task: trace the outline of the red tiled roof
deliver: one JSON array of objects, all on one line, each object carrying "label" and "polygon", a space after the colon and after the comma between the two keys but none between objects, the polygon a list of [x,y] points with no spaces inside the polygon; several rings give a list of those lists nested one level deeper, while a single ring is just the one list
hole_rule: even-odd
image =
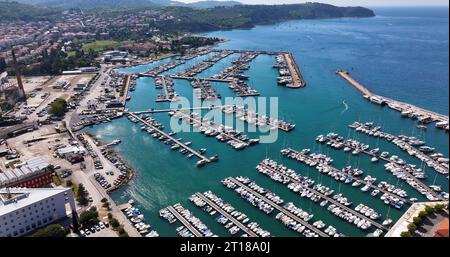
[{"label": "red tiled roof", "polygon": [[449,237],[449,219],[447,218],[441,222],[438,226],[435,235],[435,237]]}]

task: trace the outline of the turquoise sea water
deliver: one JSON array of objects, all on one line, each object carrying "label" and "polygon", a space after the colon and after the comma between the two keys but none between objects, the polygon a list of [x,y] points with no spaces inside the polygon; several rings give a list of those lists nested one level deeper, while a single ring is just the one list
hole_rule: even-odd
[{"label": "turquoise sea water", "polygon": [[[210,190],[256,221],[275,236],[297,236],[272,216],[268,216],[254,208],[232,191],[221,185],[220,180],[229,176],[248,176],[259,184],[306,210],[315,214],[314,220],[321,219],[349,236],[363,236],[367,234],[340,220],[318,205],[301,198],[283,186],[258,173],[254,167],[267,156],[297,171],[348,196],[355,204],[363,203],[394,219],[399,217],[406,208],[402,210],[390,209],[379,200],[348,185],[342,185],[308,167],[281,157],[279,152],[285,145],[296,149],[309,148],[330,155],[335,161],[333,165],[339,169],[347,165],[357,165],[367,173],[396,185],[397,180],[386,171],[381,163],[373,164],[367,156],[356,157],[315,144],[315,136],[333,131],[348,136],[398,155],[411,163],[421,164],[389,143],[350,131],[347,126],[354,121],[373,121],[392,133],[418,136],[448,157],[448,135],[430,125],[427,133],[417,130],[415,121],[401,118],[399,113],[370,103],[363,99],[359,93],[334,74],[336,69],[347,69],[358,80],[376,93],[408,102],[443,113],[448,114],[448,10],[430,9],[420,12],[397,9],[375,9],[378,16],[373,18],[291,21],[275,25],[257,27],[250,30],[239,30],[209,33],[229,40],[218,48],[287,51],[292,52],[298,62],[308,84],[307,88],[296,90],[276,86],[277,70],[270,68],[274,63],[274,57],[261,55],[254,60],[249,71],[250,84],[264,96],[279,96],[279,117],[297,125],[295,130],[289,133],[280,133],[277,142],[270,144],[263,144],[238,152],[212,138],[208,138],[196,133],[179,133],[178,137],[193,142],[194,149],[207,148],[210,156],[216,153],[220,156],[220,162],[198,169],[194,161],[187,159],[140,130],[140,126],[129,122],[126,118],[86,129],[106,142],[118,138],[123,141],[116,149],[138,173],[127,187],[111,195],[119,204],[133,197],[144,212],[147,222],[163,236],[176,236],[175,225],[170,225],[159,217],[158,213],[160,209],[179,202],[189,209],[216,233],[221,236],[227,236],[228,232],[211,217],[189,202],[188,197],[194,193]],[[153,102],[158,93],[151,78],[140,78],[127,108],[135,111],[169,106]],[[432,184],[434,179],[448,192],[448,179],[427,168],[427,184]],[[224,59],[199,76],[211,76],[229,65],[235,54]],[[178,94],[192,98],[192,89],[188,82],[176,79],[175,86]],[[225,84],[215,83],[215,88],[223,97],[234,95]],[[164,60],[156,63],[124,69],[123,71],[142,71],[170,60]],[[400,181],[398,185],[408,191],[410,197],[424,198]],[[168,114],[156,114],[156,118],[168,127],[169,118]],[[170,74],[181,70],[207,57],[203,56],[190,61]],[[344,107],[343,100],[348,104],[348,110]]]}]

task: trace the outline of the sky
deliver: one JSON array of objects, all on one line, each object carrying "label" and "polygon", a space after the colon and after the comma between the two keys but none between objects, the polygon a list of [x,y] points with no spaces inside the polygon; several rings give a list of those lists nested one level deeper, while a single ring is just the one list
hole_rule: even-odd
[{"label": "sky", "polygon": [[[316,2],[327,3],[339,6],[448,6],[449,4],[448,0],[309,0],[312,2]],[[299,3],[306,2],[308,1],[296,0],[236,0],[246,4],[278,4]],[[184,2],[196,2],[200,0],[178,0]]]}]

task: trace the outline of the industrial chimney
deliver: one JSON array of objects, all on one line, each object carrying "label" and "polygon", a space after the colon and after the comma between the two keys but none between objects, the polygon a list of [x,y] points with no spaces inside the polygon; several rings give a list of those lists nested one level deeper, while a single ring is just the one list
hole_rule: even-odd
[{"label": "industrial chimney", "polygon": [[26,100],[25,91],[23,85],[20,68],[17,62],[17,60],[15,54],[14,49],[12,49],[12,53],[13,63],[15,71],[15,73],[19,89],[19,98],[22,100]]}]

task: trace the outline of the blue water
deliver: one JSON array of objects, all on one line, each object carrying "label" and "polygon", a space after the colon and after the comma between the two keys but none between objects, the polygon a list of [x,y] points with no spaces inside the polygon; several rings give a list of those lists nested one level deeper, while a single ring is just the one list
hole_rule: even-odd
[{"label": "blue water", "polygon": [[[345,69],[350,71],[353,77],[378,94],[415,104],[448,115],[449,75],[449,23],[448,8],[375,8],[376,17],[359,19],[348,18],[342,19],[314,20],[291,21],[272,26],[259,26],[251,30],[237,30],[211,33],[208,35],[228,38],[229,42],[222,44],[222,48],[261,50],[265,50],[269,47],[274,50],[287,50],[293,52],[301,66],[309,67],[317,66],[316,72],[321,72],[321,76],[329,76],[331,72],[337,69]],[[306,79],[310,81],[315,74],[305,72]]]},{"label": "blue water", "polygon": [[[300,207],[315,214],[314,220],[320,219],[351,236],[363,236],[367,234],[333,216],[321,207],[297,196],[282,185],[277,184],[255,171],[255,166],[266,157],[272,158],[305,175],[348,196],[355,203],[364,203],[395,220],[402,215],[404,210],[389,209],[379,200],[348,185],[341,185],[304,165],[282,158],[278,152],[286,145],[296,149],[308,148],[327,154],[335,160],[334,166],[341,168],[347,165],[358,165],[366,173],[404,188],[410,196],[425,200],[418,193],[386,172],[381,164],[374,164],[366,156],[353,156],[314,143],[316,135],[334,131],[388,151],[416,164],[420,163],[389,143],[350,131],[346,126],[356,120],[375,122],[391,133],[413,135],[421,138],[447,156],[449,152],[448,135],[430,125],[427,133],[417,130],[415,121],[400,118],[400,113],[370,103],[363,99],[360,94],[334,73],[336,69],[347,69],[356,78],[376,93],[448,114],[448,16],[441,17],[442,11],[434,9],[425,9],[420,15],[400,9],[376,9],[378,16],[374,18],[292,21],[270,26],[259,26],[250,30],[239,30],[208,33],[210,35],[229,39],[218,48],[288,51],[292,52],[298,62],[308,84],[307,88],[296,90],[276,86],[277,70],[270,68],[274,63],[274,57],[260,55],[252,62],[250,70],[246,72],[250,77],[249,83],[264,96],[279,96],[279,116],[296,124],[296,129],[289,133],[280,133],[277,142],[270,144],[263,144],[238,152],[212,138],[208,138],[196,133],[181,133],[177,135],[187,141],[192,141],[194,148],[208,148],[208,155],[219,154],[220,162],[197,169],[193,161],[171,151],[164,145],[139,129],[139,125],[130,123],[126,118],[86,129],[106,142],[119,138],[124,142],[115,148],[136,171],[136,176],[127,187],[112,194],[113,198],[120,203],[132,198],[136,199],[148,222],[163,236],[176,236],[175,225],[170,225],[158,217],[158,210],[179,202],[190,209],[216,233],[221,236],[227,236],[228,232],[211,217],[195,207],[187,199],[192,193],[211,190],[277,236],[297,236],[271,217],[261,213],[234,193],[221,185],[220,180],[229,176],[246,176]],[[167,103],[158,104],[154,102],[158,93],[151,78],[141,78],[127,107],[133,111],[167,107]],[[198,76],[210,76],[223,70],[237,56],[229,56]],[[425,182],[430,185],[435,181],[448,192],[448,179],[426,168],[425,171],[429,177]],[[175,80],[176,91],[181,95],[192,98],[192,89],[187,81]],[[215,82],[214,86],[223,97],[234,95],[225,84]],[[121,71],[143,71],[158,64],[152,64],[125,69]],[[168,114],[156,114],[156,118],[168,127],[169,118]],[[186,63],[183,67],[191,65],[206,57],[200,57]]]}]

